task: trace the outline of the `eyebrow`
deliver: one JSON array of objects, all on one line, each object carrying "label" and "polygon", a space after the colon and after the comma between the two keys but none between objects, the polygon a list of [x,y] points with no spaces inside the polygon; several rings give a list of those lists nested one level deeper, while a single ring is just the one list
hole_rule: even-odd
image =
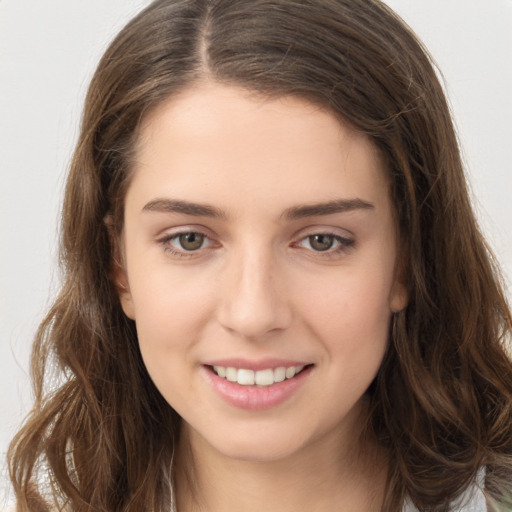
[{"label": "eyebrow", "polygon": [[[326,202],[294,206],[285,210],[280,217],[290,220],[296,220],[309,217],[329,215],[357,210],[373,210],[375,206],[371,203],[358,198],[351,199],[340,199]],[[177,213],[194,216],[201,216],[221,219],[225,219],[229,216],[224,211],[211,205],[186,201],[182,200],[162,198],[157,198],[147,203],[141,211],[169,213]]]},{"label": "eyebrow", "polygon": [[207,204],[202,204],[180,200],[171,199],[158,198],[147,203],[141,210],[144,211],[170,213],[179,213],[194,216],[201,216],[225,219],[227,216],[225,212],[217,208]]},{"label": "eyebrow", "polygon": [[354,198],[352,199],[343,199],[335,200],[323,203],[319,203],[307,205],[301,205],[289,208],[283,213],[283,217],[290,220],[296,220],[309,217],[329,215],[357,210],[373,210],[375,206],[371,203],[358,198]]}]

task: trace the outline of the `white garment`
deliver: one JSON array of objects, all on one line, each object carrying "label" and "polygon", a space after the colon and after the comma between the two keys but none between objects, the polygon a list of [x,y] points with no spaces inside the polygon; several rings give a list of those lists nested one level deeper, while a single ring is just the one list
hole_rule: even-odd
[{"label": "white garment", "polygon": [[[454,503],[451,512],[487,512],[486,502],[483,491],[485,474],[485,472],[482,468],[477,475],[477,480],[474,485],[467,489]],[[419,512],[419,510],[407,499],[402,512]],[[173,493],[171,497],[172,500],[170,512],[177,512],[176,506]],[[14,508],[9,508],[3,512],[14,512]]]},{"label": "white garment", "polygon": [[[484,469],[481,469],[477,475],[477,479],[474,485],[467,489],[453,504],[452,512],[487,512],[487,507],[485,497],[483,492],[485,473]],[[419,510],[407,499],[402,512],[419,512]],[[177,512],[176,505],[173,498],[170,512]]]},{"label": "white garment", "polygon": [[[483,484],[483,473],[481,480],[479,472],[478,478],[478,482],[464,492],[459,499],[454,502],[451,512],[487,512],[486,501],[482,489],[481,484]],[[419,512],[419,510],[409,501],[407,499],[402,512]],[[173,499],[173,501],[170,512],[177,512],[176,506]]]}]

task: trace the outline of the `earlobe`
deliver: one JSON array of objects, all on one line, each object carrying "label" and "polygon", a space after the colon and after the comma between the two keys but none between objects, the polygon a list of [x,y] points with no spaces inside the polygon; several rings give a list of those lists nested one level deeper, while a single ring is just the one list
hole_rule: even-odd
[{"label": "earlobe", "polygon": [[114,286],[120,301],[121,306],[126,316],[134,321],[135,317],[134,306],[130,289],[127,273],[123,263],[124,259],[121,254],[120,245],[120,241],[115,232],[111,216],[107,216],[105,219],[105,224],[108,230],[111,249],[110,279]]}]

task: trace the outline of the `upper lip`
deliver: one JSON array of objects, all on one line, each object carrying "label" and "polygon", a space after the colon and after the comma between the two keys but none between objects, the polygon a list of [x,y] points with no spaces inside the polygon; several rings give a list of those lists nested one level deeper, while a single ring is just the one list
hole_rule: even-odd
[{"label": "upper lip", "polygon": [[240,358],[231,358],[229,359],[218,359],[205,362],[203,365],[210,366],[233,367],[239,369],[249,369],[255,371],[269,369],[274,369],[280,367],[305,366],[312,363],[305,361],[301,361],[289,359],[270,358],[259,360],[251,360]]}]

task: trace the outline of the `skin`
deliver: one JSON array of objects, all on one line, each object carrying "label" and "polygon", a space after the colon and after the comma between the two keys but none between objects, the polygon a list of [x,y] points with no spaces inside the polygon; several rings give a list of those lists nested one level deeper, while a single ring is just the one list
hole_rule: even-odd
[{"label": "skin", "polygon": [[[373,510],[381,502],[386,470],[386,456],[367,439],[361,447],[367,402],[364,394],[379,369],[386,350],[391,313],[405,308],[408,296],[396,276],[397,236],[386,176],[378,153],[368,139],[340,122],[331,114],[299,98],[264,99],[244,90],[206,82],[170,99],[150,115],[142,125],[133,177],[127,193],[122,241],[123,267],[118,267],[116,278],[123,310],[136,324],[142,356],[151,377],[166,400],[184,418],[177,464],[194,471],[194,489],[185,478],[177,477],[179,511],[327,510]],[[205,362],[228,358],[241,358],[257,362],[271,357],[310,363],[310,371],[296,391],[278,406],[256,411],[232,406],[213,389],[206,375]],[[199,249],[186,251],[179,234],[192,232],[204,237]],[[349,200],[349,210],[315,211],[304,206],[336,202]],[[194,202],[204,209],[176,211],[176,201]],[[318,240],[332,242],[329,250],[318,250]]]}]

